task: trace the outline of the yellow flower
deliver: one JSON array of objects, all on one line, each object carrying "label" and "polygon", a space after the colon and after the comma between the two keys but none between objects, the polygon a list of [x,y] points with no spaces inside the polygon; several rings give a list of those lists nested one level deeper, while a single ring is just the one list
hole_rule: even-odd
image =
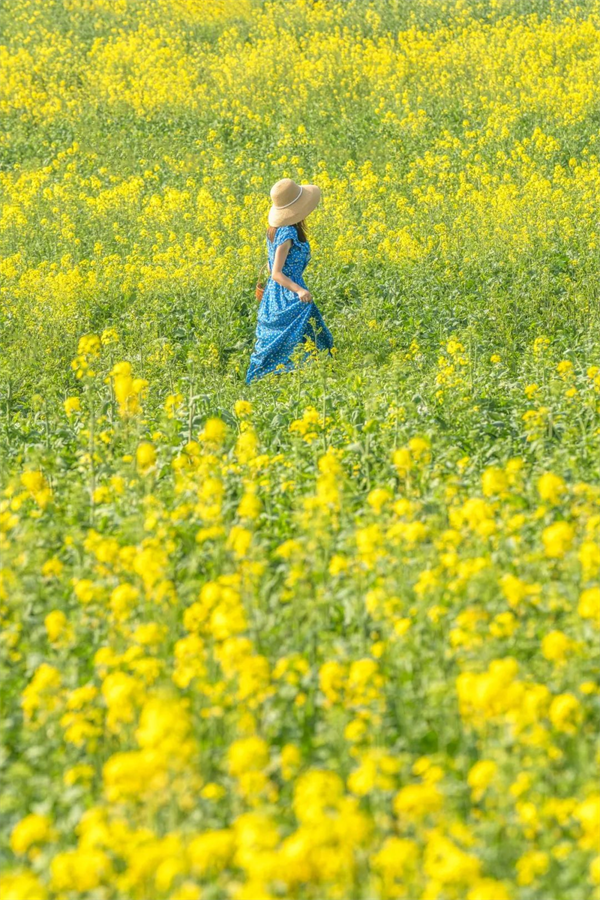
[{"label": "yellow flower", "polygon": [[79,764],[66,770],[63,776],[63,781],[66,786],[70,786],[79,782],[90,783],[95,775],[95,770],[93,766],[89,764]]},{"label": "yellow flower", "polygon": [[550,472],[544,474],[538,479],[537,484],[538,493],[542,499],[554,505],[559,503],[565,491],[566,487],[564,480],[560,477]]},{"label": "yellow flower", "polygon": [[248,463],[256,457],[258,446],[258,440],[255,431],[250,427],[248,427],[240,433],[235,444],[235,456],[240,464],[244,464]]},{"label": "yellow flower", "polygon": [[281,544],[273,551],[275,556],[288,560],[302,551],[302,545],[297,539],[288,539]]},{"label": "yellow flower", "polygon": [[203,798],[212,801],[217,801],[227,794],[226,790],[223,786],[213,782],[208,782],[202,789],[200,793]]},{"label": "yellow flower", "polygon": [[486,790],[496,777],[498,768],[496,763],[491,760],[482,760],[474,764],[470,770],[468,776],[468,783],[472,790],[473,798],[476,802],[481,799]]},{"label": "yellow flower", "polygon": [[177,393],[168,395],[165,400],[164,408],[168,418],[174,418],[183,406],[184,399],[182,393]]},{"label": "yellow flower", "polygon": [[230,530],[226,544],[227,548],[232,550],[235,556],[239,558],[247,556],[252,540],[252,533],[247,529],[241,526],[233,526]]},{"label": "yellow flower", "polygon": [[585,619],[590,619],[598,627],[600,627],[600,587],[593,587],[585,590],[580,594],[577,610],[579,615]]},{"label": "yellow flower", "polygon": [[425,851],[423,868],[428,877],[442,884],[470,884],[479,879],[481,864],[480,860],[462,850],[436,829],[430,833]]},{"label": "yellow flower", "polygon": [[99,505],[100,504],[109,502],[111,497],[110,490],[107,486],[101,485],[94,490],[92,495],[94,503]]},{"label": "yellow flower", "polygon": [[412,468],[412,460],[410,450],[406,448],[400,448],[393,453],[393,462],[397,470],[400,477],[405,477]]},{"label": "yellow flower", "polygon": [[72,396],[67,398],[64,402],[64,406],[65,412],[67,416],[71,416],[75,412],[81,412],[81,407],[80,398],[77,396]]},{"label": "yellow flower", "polygon": [[402,617],[395,620],[393,627],[394,633],[397,637],[403,637],[407,633],[410,628],[412,624],[412,620],[407,617]]},{"label": "yellow flower", "polygon": [[330,561],[328,570],[330,575],[334,576],[338,575],[347,570],[349,563],[347,559],[340,554],[333,554]]},{"label": "yellow flower", "polygon": [[383,488],[375,488],[367,495],[367,502],[376,513],[379,514],[382,508],[391,498],[391,493],[387,490]]},{"label": "yellow flower", "polygon": [[224,441],[227,429],[225,422],[218,418],[209,418],[205,423],[204,429],[199,436],[200,440],[206,443],[218,446],[220,446]]},{"label": "yellow flower", "polygon": [[358,796],[365,796],[372,791],[376,784],[377,776],[377,768],[375,760],[367,758],[363,762],[359,768],[352,772],[348,778],[348,789]]},{"label": "yellow flower", "polygon": [[101,349],[101,341],[99,336],[95,334],[88,334],[80,337],[78,344],[78,354],[87,357],[97,357]]},{"label": "yellow flower", "polygon": [[583,850],[597,849],[600,841],[600,793],[595,793],[590,795],[584,800],[576,806],[573,812],[573,817],[579,822],[581,829],[581,835],[578,840],[579,845]]},{"label": "yellow flower", "polygon": [[367,723],[362,719],[357,718],[349,722],[344,729],[344,738],[351,743],[360,743],[367,733],[368,727]]},{"label": "yellow flower", "polygon": [[52,496],[52,492],[45,477],[41,471],[28,470],[22,473],[20,477],[21,483],[40,507],[44,508],[47,504]]},{"label": "yellow flower", "polygon": [[487,537],[495,532],[496,526],[493,517],[493,509],[492,505],[482,498],[472,497],[465,500],[461,507],[452,507],[449,512],[451,525],[457,529],[462,525],[466,525],[475,532],[483,537]]},{"label": "yellow flower", "polygon": [[50,865],[52,889],[58,893],[65,892],[72,892],[85,893],[98,887],[104,879],[109,877],[111,868],[108,856],[102,851],[93,847],[85,848],[81,847],[74,850],[68,850],[55,856]]},{"label": "yellow flower", "polygon": [[51,839],[52,832],[50,819],[46,815],[30,814],[17,823],[12,830],[10,840],[10,846],[14,853],[18,855],[25,854],[31,846],[40,844],[46,842]]},{"label": "yellow flower", "polygon": [[101,342],[103,346],[107,346],[118,342],[119,340],[118,334],[114,328],[108,328],[103,331],[100,337]]},{"label": "yellow flower", "polygon": [[519,623],[513,613],[507,611],[496,615],[490,625],[490,633],[496,637],[507,637],[512,635],[515,631]]},{"label": "yellow flower", "polygon": [[446,352],[452,356],[460,352],[464,352],[465,348],[464,345],[455,339],[450,339],[446,344]]},{"label": "yellow flower", "polygon": [[166,631],[166,626],[153,622],[149,622],[138,625],[131,638],[139,643],[146,646],[158,646],[164,638]]},{"label": "yellow flower", "polygon": [[505,471],[499,467],[491,466],[484,470],[481,478],[483,494],[488,497],[501,493],[506,490],[507,484],[507,477]]},{"label": "yellow flower", "polygon": [[563,379],[567,377],[572,374],[573,370],[573,365],[571,361],[567,360],[563,360],[557,364],[556,369],[559,374]]},{"label": "yellow flower", "polygon": [[138,469],[141,474],[146,474],[156,465],[156,451],[152,443],[148,442],[141,442],[138,446],[136,452],[136,460]]},{"label": "yellow flower", "polygon": [[202,876],[210,873],[214,874],[223,871],[229,863],[233,854],[235,845],[234,833],[227,829],[223,829],[204,832],[191,840],[187,850],[193,871],[197,874]]},{"label": "yellow flower", "polygon": [[[260,812],[250,812],[240,815],[233,823],[236,849],[234,859],[236,865],[251,872],[256,866],[257,862],[264,858],[264,851],[273,850],[279,841],[279,832],[273,819],[267,814]],[[262,893],[249,892],[246,896],[247,900],[262,898]]]},{"label": "yellow flower", "polygon": [[319,770],[313,769],[302,774],[295,783],[294,788],[293,809],[297,817],[301,822],[312,823],[321,823],[327,808],[337,808],[344,797],[344,785],[341,778],[337,773],[327,770]]},{"label": "yellow flower", "polygon": [[107,724],[111,731],[117,731],[122,722],[132,722],[134,711],[134,700],[139,696],[140,690],[139,682],[129,674],[121,672],[115,672],[107,675],[102,684],[102,694],[108,707]]},{"label": "yellow flower", "polygon": [[31,680],[23,692],[21,703],[26,721],[31,719],[33,712],[37,710],[45,710],[52,711],[57,707],[59,700],[58,689],[61,685],[61,675],[57,668],[46,663],[42,663],[37,668]]},{"label": "yellow flower", "polygon": [[98,591],[93,582],[89,579],[82,579],[74,581],[73,586],[74,592],[79,601],[84,604],[90,603],[97,597]]},{"label": "yellow flower", "polygon": [[508,889],[503,883],[491,878],[483,878],[476,881],[468,892],[466,900],[512,900],[511,894]]},{"label": "yellow flower", "polygon": [[234,411],[237,417],[241,419],[249,417],[253,411],[251,403],[249,401],[241,400],[237,400],[234,405]]},{"label": "yellow flower", "polygon": [[237,776],[253,770],[263,770],[269,763],[269,747],[265,740],[257,736],[250,736],[233,742],[230,746],[227,755],[228,766],[230,774]]},{"label": "yellow flower", "polygon": [[68,621],[66,616],[61,610],[54,610],[45,617],[44,622],[49,641],[54,642],[58,641],[68,627]]},{"label": "yellow flower", "polygon": [[549,868],[550,860],[548,854],[542,851],[532,850],[523,855],[516,863],[517,873],[517,884],[524,886],[533,884],[539,875],[545,874]]},{"label": "yellow flower", "polygon": [[280,761],[282,777],[287,781],[291,780],[297,772],[300,766],[302,757],[300,749],[294,744],[288,743],[282,748]]},{"label": "yellow flower", "polygon": [[144,702],[135,736],[140,747],[160,752],[165,759],[172,760],[189,756],[194,744],[187,740],[191,727],[191,723],[188,710],[189,702],[184,699],[175,699],[160,695],[150,697]]},{"label": "yellow flower", "polygon": [[256,486],[252,483],[247,486],[246,490],[239,503],[237,512],[240,518],[246,518],[252,520],[257,518],[261,510],[262,506],[261,500],[256,494]]},{"label": "yellow flower", "polygon": [[46,889],[38,879],[34,873],[26,870],[4,870],[2,874],[2,891],[5,898],[12,900],[46,900],[48,895]]},{"label": "yellow flower", "polygon": [[125,486],[125,482],[123,477],[114,475],[110,479],[110,485],[115,493],[115,494],[120,495],[124,493]]},{"label": "yellow flower", "polygon": [[126,361],[115,364],[109,375],[107,381],[112,383],[115,395],[119,408],[119,413],[124,419],[141,412],[140,398],[144,393],[148,383],[145,379],[133,379],[131,364]]},{"label": "yellow flower", "polygon": [[111,593],[110,602],[110,607],[117,621],[122,621],[127,618],[139,595],[139,589],[133,585],[126,583],[118,585]]},{"label": "yellow flower", "polygon": [[428,462],[431,457],[429,440],[418,436],[410,439],[408,443],[408,448],[412,456],[416,460],[421,460],[424,462]]},{"label": "yellow flower", "polygon": [[582,717],[582,710],[581,705],[577,698],[571,693],[564,693],[555,697],[550,705],[549,714],[550,721],[558,731],[564,732],[570,734],[574,734]]},{"label": "yellow flower", "polygon": [[416,869],[418,862],[418,846],[414,840],[395,837],[387,837],[379,850],[372,858],[372,865],[381,875],[386,882],[396,879],[404,879],[408,871]]},{"label": "yellow flower", "polygon": [[395,797],[393,805],[395,813],[401,818],[411,821],[425,816],[440,809],[443,804],[443,797],[435,783],[423,783],[404,786]]},{"label": "yellow flower", "polygon": [[562,632],[555,630],[544,637],[542,641],[542,654],[547,660],[559,663],[563,663],[570,648],[572,643],[570,639]]},{"label": "yellow flower", "polygon": [[584,541],[581,545],[577,554],[582,570],[583,580],[591,580],[600,569],[600,547],[596,541]]},{"label": "yellow flower", "polygon": [[42,575],[47,578],[60,576],[64,568],[63,562],[54,557],[45,562],[42,567]]},{"label": "yellow flower", "polygon": [[533,347],[534,356],[540,355],[543,351],[547,349],[550,344],[550,341],[548,337],[542,335],[538,337],[534,340]]},{"label": "yellow flower", "polygon": [[559,521],[545,528],[542,534],[545,555],[550,558],[562,558],[571,547],[574,537],[574,529],[567,521]]}]

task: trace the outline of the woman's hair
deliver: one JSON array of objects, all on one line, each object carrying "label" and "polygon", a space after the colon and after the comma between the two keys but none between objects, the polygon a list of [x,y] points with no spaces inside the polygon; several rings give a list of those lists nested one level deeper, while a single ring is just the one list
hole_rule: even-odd
[{"label": "woman's hair", "polygon": [[[308,238],[308,233],[306,224],[304,219],[296,223],[292,226],[297,229],[298,239],[302,242],[306,242]],[[273,241],[277,230],[277,226],[272,226],[267,228],[267,234],[268,238],[271,242]]]}]

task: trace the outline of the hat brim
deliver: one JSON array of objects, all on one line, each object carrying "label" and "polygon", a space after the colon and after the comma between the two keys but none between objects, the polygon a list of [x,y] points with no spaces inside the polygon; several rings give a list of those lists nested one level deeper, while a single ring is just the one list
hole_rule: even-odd
[{"label": "hat brim", "polygon": [[271,206],[268,215],[268,225],[277,227],[285,225],[295,224],[300,221],[316,208],[320,201],[321,197],[321,190],[317,185],[311,184],[301,184],[302,192],[298,200],[288,207],[281,209]]}]

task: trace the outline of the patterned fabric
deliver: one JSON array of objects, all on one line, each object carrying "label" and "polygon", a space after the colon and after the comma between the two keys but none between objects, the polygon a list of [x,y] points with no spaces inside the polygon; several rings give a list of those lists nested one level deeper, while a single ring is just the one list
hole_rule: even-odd
[{"label": "patterned fabric", "polygon": [[[319,349],[332,349],[333,338],[314,302],[306,303],[299,300],[298,295],[269,277],[258,311],[255,345],[246,377],[246,384],[271,372],[279,366],[284,366],[279,371],[288,371],[294,367],[289,357],[295,347],[309,337],[314,341]],[[272,243],[267,237],[267,249],[270,272],[273,266],[276,248],[290,237],[293,242],[283,267],[283,273],[302,287],[307,288],[303,278],[303,272],[311,256],[309,241],[300,242],[295,225],[278,227]],[[308,319],[315,318],[317,325],[317,335]]]}]

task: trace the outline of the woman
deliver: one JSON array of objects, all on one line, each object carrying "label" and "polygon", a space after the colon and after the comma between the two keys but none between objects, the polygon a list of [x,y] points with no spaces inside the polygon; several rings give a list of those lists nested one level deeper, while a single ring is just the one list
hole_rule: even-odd
[{"label": "woman", "polygon": [[[318,186],[310,184],[299,185],[291,179],[285,178],[275,183],[270,192],[272,203],[268,216],[267,247],[270,275],[259,307],[255,345],[246,377],[246,383],[275,371],[286,371],[294,367],[290,356],[296,346],[308,337],[314,341],[318,349],[332,349],[333,339],[303,279],[303,272],[311,256],[310,245],[306,235],[305,220],[318,204],[322,195]],[[315,332],[310,319],[315,319],[317,327]]]}]

